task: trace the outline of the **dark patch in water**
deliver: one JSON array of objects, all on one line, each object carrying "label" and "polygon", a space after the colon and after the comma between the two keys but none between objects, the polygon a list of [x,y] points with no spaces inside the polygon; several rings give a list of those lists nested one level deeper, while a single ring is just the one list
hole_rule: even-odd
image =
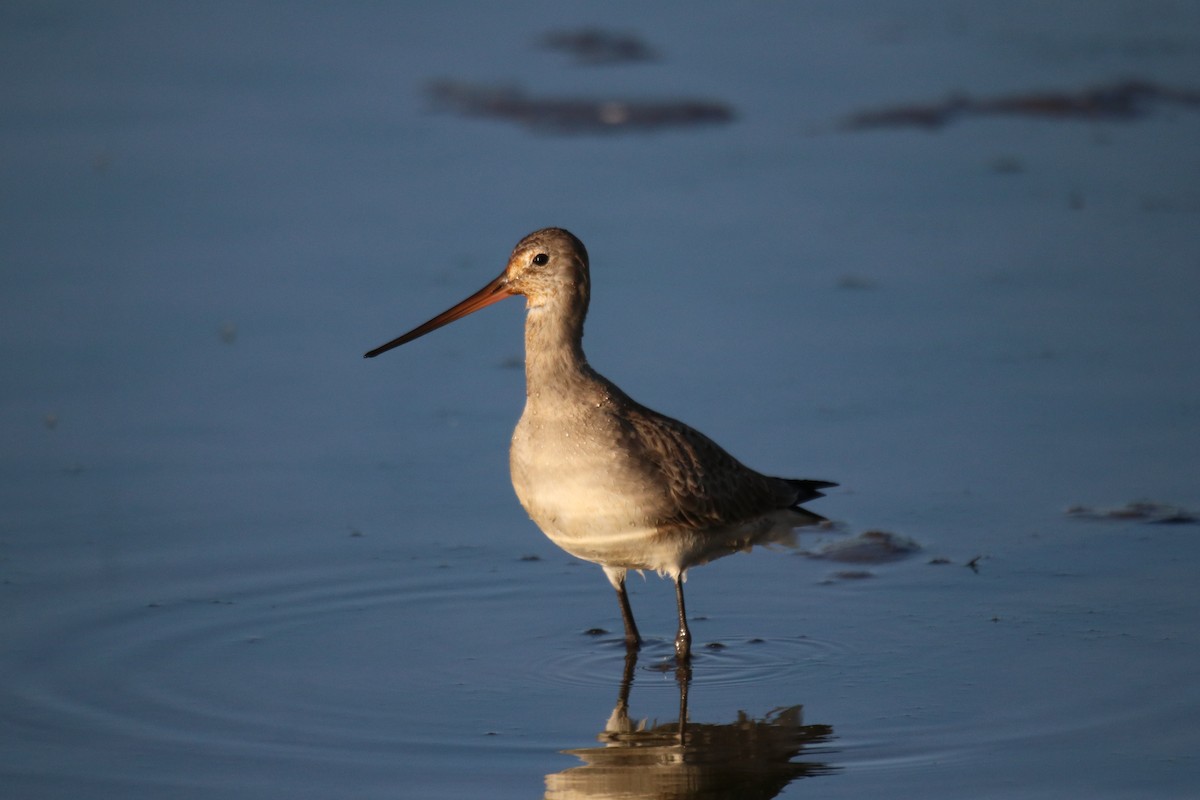
[{"label": "dark patch in water", "polygon": [[836,285],[838,289],[851,290],[855,291],[862,290],[868,290],[876,288],[876,282],[871,278],[859,275],[847,274],[837,278]]},{"label": "dark patch in water", "polygon": [[997,174],[1019,174],[1025,171],[1024,163],[1018,157],[1009,155],[1001,155],[993,159],[989,165],[992,171]]},{"label": "dark patch in water", "polygon": [[1096,86],[1073,92],[1032,92],[988,98],[974,98],[965,94],[954,95],[941,103],[900,105],[852,114],[843,120],[841,127],[846,130],[905,127],[917,127],[933,130],[968,116],[1015,115],[1061,120],[1132,120],[1145,117],[1157,106],[1166,104],[1200,109],[1200,91],[1168,88],[1150,81],[1130,80]]},{"label": "dark patch in water", "polygon": [[856,537],[840,541],[828,543],[815,552],[804,553],[811,558],[825,559],[846,563],[883,563],[901,559],[918,552],[921,548],[914,540],[890,532],[877,530],[868,530]]},{"label": "dark patch in water", "polygon": [[545,48],[564,52],[573,56],[576,63],[587,65],[602,65],[657,60],[659,56],[657,51],[634,34],[611,31],[590,27],[571,30],[550,31],[539,38],[539,44]]},{"label": "dark patch in water", "polygon": [[728,105],[718,101],[688,98],[638,99],[618,98],[592,99],[572,96],[552,97],[534,97],[515,87],[492,86],[440,79],[429,84],[427,93],[437,109],[472,117],[488,117],[512,121],[541,132],[560,134],[642,132],[661,129],[727,123],[735,119],[734,110]]},{"label": "dark patch in water", "polygon": [[1122,507],[1109,509],[1096,509],[1084,506],[1070,506],[1065,512],[1067,516],[1088,520],[1123,521],[1137,521],[1155,524],[1195,524],[1200,522],[1200,517],[1197,513],[1176,506],[1146,501],[1138,501],[1129,503]]},{"label": "dark patch in water", "polygon": [[872,578],[874,574],[868,570],[842,570],[833,573],[833,577],[839,580],[860,580]]}]

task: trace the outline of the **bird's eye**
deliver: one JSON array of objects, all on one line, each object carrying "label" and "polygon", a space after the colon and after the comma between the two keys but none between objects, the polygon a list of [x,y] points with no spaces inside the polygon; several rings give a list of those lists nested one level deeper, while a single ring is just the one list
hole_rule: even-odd
[{"label": "bird's eye", "polygon": [[532,263],[539,266],[547,264],[549,260],[549,256],[544,253],[539,253],[532,258]]}]

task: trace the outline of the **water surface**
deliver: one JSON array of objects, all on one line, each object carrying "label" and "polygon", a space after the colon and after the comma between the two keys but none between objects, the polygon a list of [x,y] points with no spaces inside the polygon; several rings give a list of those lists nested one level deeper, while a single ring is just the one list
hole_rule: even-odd
[{"label": "water surface", "polygon": [[[1141,499],[1200,509],[1200,401],[1196,170],[1200,115],[1175,107],[1135,120],[974,119],[941,130],[840,131],[845,115],[964,92],[983,97],[1085,87],[1133,76],[1181,87],[1200,74],[1200,19],[1183,4],[938,5],[858,2],[734,9],[472,5],[443,9],[250,5],[10,4],[0,14],[2,117],[0,340],[0,785],[6,797],[511,797],[656,791],[680,796],[1193,797],[1197,791],[1198,526],[1066,515],[1072,505],[1111,509]],[[668,582],[631,579],[631,599],[648,642],[635,666],[625,662],[616,603],[600,571],[558,552],[524,516],[507,483],[507,440],[523,401],[519,301],[504,304],[372,362],[359,356],[489,281],[521,235],[548,224],[572,228],[593,254],[593,302],[586,343],[592,363],[642,402],[690,422],[763,471],[840,482],[815,508],[843,524],[844,533],[803,533],[803,551],[874,528],[920,544],[907,558],[848,564],[785,551],[733,557],[695,571],[687,586],[696,652],[680,731],[681,685],[670,659],[675,600]],[[737,113],[723,125],[563,135],[428,108],[429,81],[516,85],[536,97],[715,98]],[[589,66],[539,44],[547,33],[590,25],[637,34],[658,59]]]}]

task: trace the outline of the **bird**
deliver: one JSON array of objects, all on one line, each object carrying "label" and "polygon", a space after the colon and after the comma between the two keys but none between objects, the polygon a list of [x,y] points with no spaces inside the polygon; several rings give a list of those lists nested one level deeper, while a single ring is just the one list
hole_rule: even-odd
[{"label": "bird", "polygon": [[532,232],[517,243],[502,273],[474,294],[412,330],[363,354],[370,359],[513,295],[526,298],[525,341],[526,403],[511,440],[510,471],[515,494],[531,519],[552,542],[571,555],[600,566],[617,594],[627,650],[635,653],[642,642],[625,587],[628,571],[653,571],[674,581],[678,619],[674,648],[678,663],[689,663],[692,641],[682,588],[688,569],[758,545],[795,543],[795,529],[823,522],[825,518],[801,506],[837,484],[828,481],[771,477],[747,467],[698,430],[641,405],[590,366],[581,347],[590,297],[590,262],[584,243],[564,228],[549,227]]}]

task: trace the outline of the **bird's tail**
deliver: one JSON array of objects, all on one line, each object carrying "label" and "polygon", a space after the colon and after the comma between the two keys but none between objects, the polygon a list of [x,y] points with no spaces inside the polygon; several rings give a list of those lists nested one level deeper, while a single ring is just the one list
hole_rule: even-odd
[{"label": "bird's tail", "polygon": [[791,507],[795,508],[804,503],[824,496],[824,492],[820,490],[838,486],[837,483],[819,480],[799,479],[785,479],[796,491],[797,495]]}]

